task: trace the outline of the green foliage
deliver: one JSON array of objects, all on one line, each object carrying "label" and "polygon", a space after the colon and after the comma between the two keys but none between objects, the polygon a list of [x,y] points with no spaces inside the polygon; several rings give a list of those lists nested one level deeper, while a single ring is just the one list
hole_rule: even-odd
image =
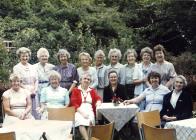
[{"label": "green foliage", "polygon": [[[93,57],[94,51],[101,48],[107,53],[110,48],[120,48],[123,54],[128,48],[135,48],[137,51],[144,47],[148,46],[153,47],[155,44],[160,43],[164,45],[168,51],[172,51],[176,55],[180,54],[186,50],[196,52],[194,48],[196,44],[196,37],[194,32],[195,28],[195,7],[193,2],[181,2],[166,0],[137,0],[135,1],[125,0],[49,0],[0,0],[0,36],[5,39],[15,41],[15,45],[17,48],[22,47],[29,47],[33,52],[31,63],[37,63],[36,52],[40,47],[46,47],[50,53],[50,63],[58,64],[55,55],[59,48],[65,48],[72,53],[70,62],[77,63],[78,57],[78,53],[82,51],[88,51]],[[11,55],[9,59],[13,60],[10,67],[16,62],[15,55]]]}]

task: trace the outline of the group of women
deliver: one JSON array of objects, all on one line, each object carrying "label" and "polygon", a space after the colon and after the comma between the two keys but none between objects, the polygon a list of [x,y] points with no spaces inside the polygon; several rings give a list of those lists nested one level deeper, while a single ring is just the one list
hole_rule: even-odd
[{"label": "group of women", "polygon": [[[72,106],[76,107],[76,112],[75,116],[76,124],[79,128],[80,132],[85,140],[88,139],[87,130],[85,126],[94,125],[95,123],[95,109],[103,102],[112,102],[113,97],[118,98],[125,104],[135,103],[139,105],[141,110],[145,111],[158,110],[161,112],[161,117],[163,121],[170,121],[188,118],[192,116],[192,103],[190,94],[183,90],[187,83],[185,77],[181,75],[177,76],[173,64],[165,60],[165,49],[161,44],[155,46],[153,50],[148,47],[142,48],[140,55],[142,59],[140,63],[136,63],[137,53],[134,49],[128,49],[125,53],[126,64],[124,65],[120,63],[122,55],[120,50],[115,48],[109,51],[108,56],[110,63],[107,67],[104,63],[105,57],[105,53],[101,50],[96,51],[94,57],[95,61],[93,67],[92,63],[92,59],[89,53],[83,52],[79,54],[80,67],[76,68],[74,64],[69,63],[70,53],[65,49],[60,49],[57,55],[59,65],[55,66],[49,63],[48,62],[49,54],[48,50],[44,48],[40,48],[37,53],[38,63],[31,65],[29,62],[31,55],[31,51],[27,48],[23,47],[18,49],[16,52],[20,61],[13,69],[13,74],[10,74],[11,88],[3,94],[3,103],[6,114],[4,124],[8,123],[17,119],[40,119],[43,112],[49,107],[57,108],[61,107]],[[155,63],[150,62],[154,55],[155,59]]]}]

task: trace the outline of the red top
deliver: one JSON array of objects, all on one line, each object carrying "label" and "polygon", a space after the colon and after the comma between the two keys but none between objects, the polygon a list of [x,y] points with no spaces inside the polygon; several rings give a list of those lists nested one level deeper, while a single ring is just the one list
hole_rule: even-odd
[{"label": "red top", "polygon": [[[78,106],[79,108],[82,102],[82,98],[81,95],[82,93],[80,89],[76,88],[75,87],[72,91],[70,102],[70,106],[74,106],[77,111]],[[101,99],[97,94],[96,90],[92,88],[91,89],[93,90],[90,90],[90,94],[92,99],[92,106],[94,114],[96,114],[96,103],[99,99],[101,102]]]}]

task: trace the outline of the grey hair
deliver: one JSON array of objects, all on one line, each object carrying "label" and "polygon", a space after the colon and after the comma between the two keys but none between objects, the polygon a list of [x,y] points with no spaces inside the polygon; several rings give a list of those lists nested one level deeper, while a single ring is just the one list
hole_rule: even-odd
[{"label": "grey hair", "polygon": [[112,53],[117,53],[119,60],[121,59],[122,55],[120,50],[116,48],[112,49],[111,48],[108,54],[108,58],[110,59]]},{"label": "grey hair", "polygon": [[153,50],[151,48],[147,47],[146,47],[142,49],[140,53],[140,57],[142,57],[144,53],[146,53],[150,54],[151,58],[153,58]]},{"label": "grey hair", "polygon": [[175,83],[177,78],[183,79],[182,80],[183,82],[183,86],[186,87],[188,83],[187,82],[186,78],[182,75],[178,75],[175,77],[175,81],[174,81]]},{"label": "grey hair", "polygon": [[49,53],[47,49],[45,48],[40,48],[37,52],[37,58],[40,58],[42,56],[40,55],[46,54],[49,59]]},{"label": "grey hair", "polygon": [[131,54],[132,52],[134,55],[136,59],[137,57],[138,56],[136,51],[134,50],[136,49],[127,49],[127,50],[124,55],[124,58],[127,59],[127,55]]},{"label": "grey hair", "polygon": [[70,59],[70,53],[65,49],[59,49],[58,54],[57,52],[57,57],[59,60],[60,55],[66,55],[68,59],[69,57]]},{"label": "grey hair", "polygon": [[9,80],[12,81],[17,79],[21,81],[22,81],[21,77],[19,77],[21,76],[15,73],[11,73],[13,74],[10,74]]},{"label": "grey hair", "polygon": [[85,73],[81,75],[80,80],[81,81],[85,76],[89,76],[92,83],[93,78],[92,80],[92,75],[89,73]]},{"label": "grey hair", "polygon": [[56,77],[60,80],[58,81],[61,81],[61,75],[59,74],[60,73],[54,70],[52,70],[49,74],[49,79],[51,79],[52,77]]},{"label": "grey hair", "polygon": [[104,54],[103,50],[97,50],[94,55],[95,60],[97,57],[97,56],[102,55],[104,58],[105,61],[105,52]]},{"label": "grey hair", "polygon": [[31,57],[31,50],[30,49],[25,47],[20,47],[22,48],[17,49],[16,53],[19,58],[21,54],[24,53],[28,53],[29,57]]}]

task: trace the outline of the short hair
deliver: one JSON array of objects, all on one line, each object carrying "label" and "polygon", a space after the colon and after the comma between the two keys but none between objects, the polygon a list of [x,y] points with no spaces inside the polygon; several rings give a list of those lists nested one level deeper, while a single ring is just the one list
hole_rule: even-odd
[{"label": "short hair", "polygon": [[65,49],[59,49],[58,53],[57,54],[58,61],[60,56],[61,55],[66,55],[68,59],[69,57],[70,59],[70,53]]},{"label": "short hair", "polygon": [[127,50],[124,55],[124,58],[127,59],[127,56],[132,53],[134,54],[135,58],[137,58],[137,51],[136,53],[135,49],[127,49]]},{"label": "short hair", "polygon": [[103,50],[97,50],[94,55],[95,60],[98,55],[102,55],[104,58],[105,60],[105,52],[104,54]]},{"label": "short hair", "polygon": [[108,54],[108,58],[110,59],[112,53],[116,53],[118,55],[119,61],[121,59],[122,55],[120,50],[116,48],[112,49],[111,48]]},{"label": "short hair", "polygon": [[22,81],[21,77],[17,74],[15,73],[11,73],[9,79],[11,82],[15,80],[17,80]]},{"label": "short hair", "polygon": [[164,47],[162,46],[164,45],[159,44],[155,46],[154,45],[153,52],[154,50],[154,54],[155,56],[155,52],[157,51],[161,51],[165,54],[163,55],[166,55],[166,51]]},{"label": "short hair", "polygon": [[81,52],[79,55],[79,57],[80,61],[82,56],[87,56],[89,59],[89,61],[92,61],[92,59],[89,53],[85,52]]},{"label": "short hair", "polygon": [[175,78],[174,82],[176,82],[177,77],[178,78],[182,79],[183,83],[183,86],[186,87],[187,86],[187,82],[186,78],[182,75],[177,75]]},{"label": "short hair", "polygon": [[153,71],[149,73],[147,79],[148,77],[149,84],[150,82],[150,78],[159,78],[159,85],[161,82],[161,75],[157,72]]},{"label": "short hair", "polygon": [[108,79],[111,73],[115,73],[117,76],[118,79],[118,75],[117,71],[113,70],[109,71],[108,75]]},{"label": "short hair", "polygon": [[142,57],[144,53],[146,53],[150,54],[151,58],[153,57],[153,50],[151,48],[147,47],[146,47],[142,49],[140,53],[140,57]]},{"label": "short hair", "polygon": [[52,70],[49,74],[49,81],[52,77],[56,77],[60,80],[58,81],[61,81],[61,75],[59,74],[60,73],[54,70]]},{"label": "short hair", "polygon": [[40,48],[37,52],[37,58],[40,58],[42,56],[40,55],[46,54],[49,59],[49,53],[47,49],[45,48]]},{"label": "short hair", "polygon": [[80,78],[80,82],[85,76],[89,76],[90,78],[91,83],[92,81],[92,75],[88,72],[83,74],[82,74]]},{"label": "short hair", "polygon": [[20,57],[22,53],[28,53],[29,57],[31,57],[31,50],[30,49],[25,47],[20,47],[22,48],[17,49],[16,53],[18,57]]}]

